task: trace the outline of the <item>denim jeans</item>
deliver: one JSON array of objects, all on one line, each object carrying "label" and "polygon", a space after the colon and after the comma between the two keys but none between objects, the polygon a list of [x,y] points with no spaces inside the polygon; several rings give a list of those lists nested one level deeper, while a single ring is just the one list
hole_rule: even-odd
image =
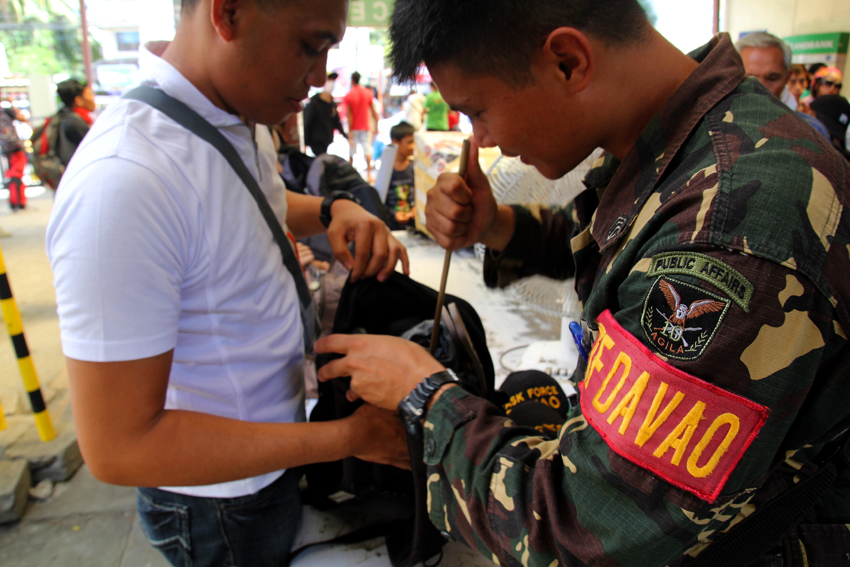
[{"label": "denim jeans", "polygon": [[269,486],[252,495],[235,498],[206,498],[189,496],[150,488],[137,488],[137,508],[146,538],[174,567],[281,567],[287,565],[288,556],[300,523],[301,507],[298,483],[303,471],[299,469],[291,469]]}]

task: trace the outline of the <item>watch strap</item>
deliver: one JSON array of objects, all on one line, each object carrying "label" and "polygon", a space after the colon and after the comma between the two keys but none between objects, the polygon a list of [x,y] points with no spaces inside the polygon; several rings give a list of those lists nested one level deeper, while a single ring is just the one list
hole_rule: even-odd
[{"label": "watch strap", "polygon": [[328,228],[332,220],[331,211],[331,207],[334,202],[339,199],[344,199],[349,200],[359,205],[361,204],[360,200],[352,193],[348,191],[343,191],[334,191],[328,196],[323,199],[320,210],[320,221],[326,229]]},{"label": "watch strap", "polygon": [[444,385],[451,382],[458,382],[458,376],[450,369],[446,369],[428,376],[424,379],[399,403],[398,408],[407,430],[411,434],[417,433],[424,415],[426,405],[438,390]]}]

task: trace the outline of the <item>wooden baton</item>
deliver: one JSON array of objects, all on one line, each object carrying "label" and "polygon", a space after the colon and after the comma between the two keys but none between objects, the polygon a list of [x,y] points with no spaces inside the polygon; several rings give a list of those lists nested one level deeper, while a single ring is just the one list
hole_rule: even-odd
[{"label": "wooden baton", "polygon": [[[450,264],[452,251],[447,249],[445,255],[441,281],[434,320],[434,324],[431,337],[429,351],[431,355],[434,355],[438,341],[442,309],[445,298],[445,292]],[[458,171],[459,175],[464,179],[466,172],[470,149],[470,140],[466,138],[463,142]]]}]

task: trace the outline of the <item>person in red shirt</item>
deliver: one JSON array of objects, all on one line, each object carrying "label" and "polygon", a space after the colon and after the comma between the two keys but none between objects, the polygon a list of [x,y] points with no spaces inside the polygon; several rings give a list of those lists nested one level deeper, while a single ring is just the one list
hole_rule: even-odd
[{"label": "person in red shirt", "polygon": [[59,114],[61,122],[61,138],[58,151],[63,164],[67,166],[92,124],[93,120],[91,113],[96,109],[95,96],[93,90],[90,86],[76,79],[71,78],[57,84],[57,93],[63,104],[63,108]]},{"label": "person in red shirt", "polygon": [[6,157],[8,166],[3,175],[3,179],[9,190],[9,204],[12,211],[26,209],[26,188],[23,182],[24,169],[27,163],[27,157],[14,125],[14,121],[27,122],[25,118],[18,109],[11,104],[11,100],[8,100],[9,106],[1,109],[2,115],[0,119],[0,149]]},{"label": "person in red shirt", "polygon": [[[352,85],[350,91],[344,98],[349,124],[350,160],[352,164],[358,145],[362,145],[367,165],[367,174],[371,180],[372,175],[371,156],[372,135],[377,134],[377,125],[379,118],[372,103],[373,99],[372,92],[359,84],[361,76],[358,72],[354,72],[351,76]],[[374,123],[374,128],[370,120],[370,113]]]}]

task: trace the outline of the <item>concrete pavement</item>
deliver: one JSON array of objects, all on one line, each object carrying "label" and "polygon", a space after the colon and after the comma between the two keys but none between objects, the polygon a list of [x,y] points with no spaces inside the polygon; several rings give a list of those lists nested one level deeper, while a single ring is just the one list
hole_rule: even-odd
[{"label": "concrete pavement", "polygon": [[[45,250],[45,231],[52,205],[52,195],[43,192],[39,197],[30,198],[26,210],[14,213],[9,210],[5,201],[0,201],[0,227],[11,236],[0,238],[0,243],[5,261],[8,278],[24,324],[24,332],[48,405],[64,388],[64,358],[61,353],[61,349],[52,274]],[[18,414],[29,411],[29,400],[22,386],[16,359],[4,325],[0,333],[0,400],[6,413]],[[41,188],[30,188],[30,192],[41,191]]]}]

